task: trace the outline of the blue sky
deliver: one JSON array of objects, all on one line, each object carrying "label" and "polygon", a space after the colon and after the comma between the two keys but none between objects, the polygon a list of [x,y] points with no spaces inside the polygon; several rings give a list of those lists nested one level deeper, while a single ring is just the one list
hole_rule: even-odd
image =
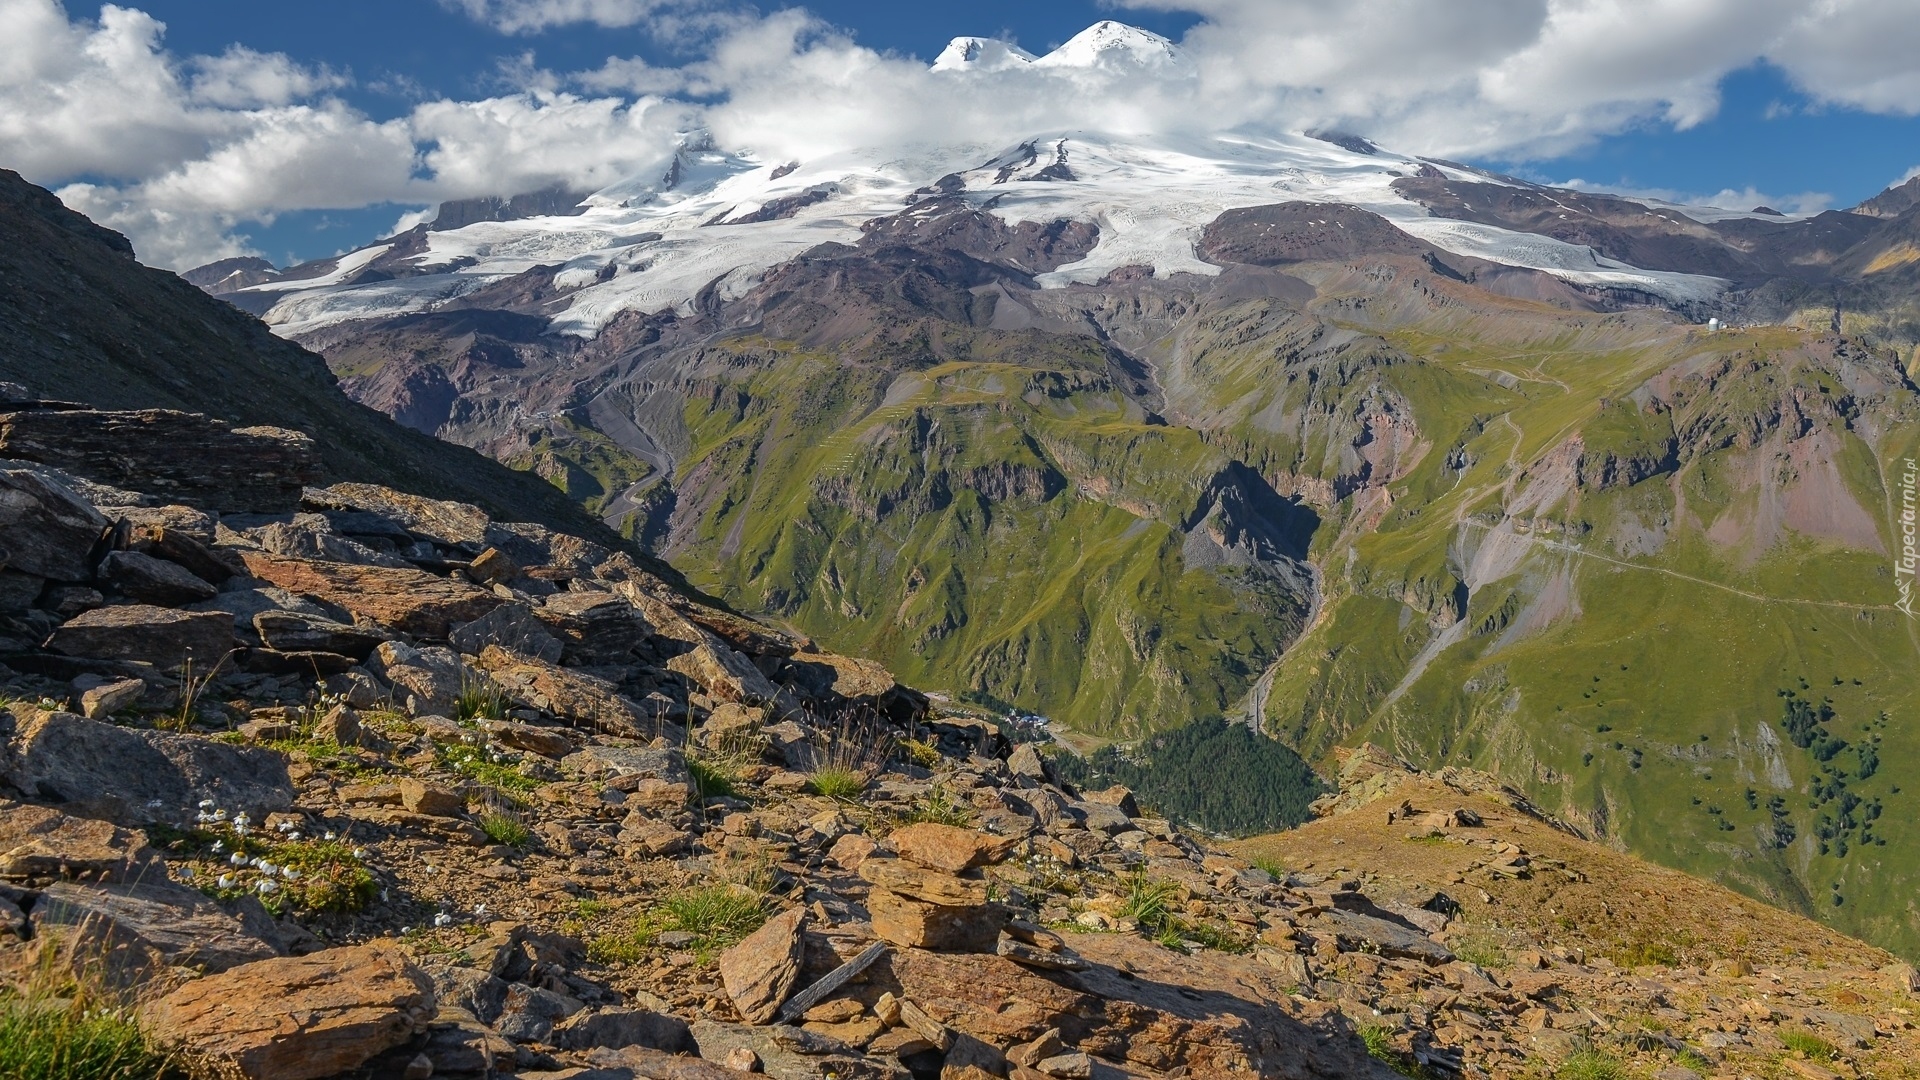
[{"label": "blue sky", "polygon": [[[1217,86],[1244,87],[1219,100],[1245,123],[1299,124],[1330,111],[1344,127],[1405,151],[1446,155],[1540,180],[1735,203],[1751,195],[1790,210],[1853,206],[1920,164],[1920,23],[1909,0],[1765,0],[1641,0],[1638,6],[1579,0],[1343,0],[979,0],[963,4],[816,0],[809,26],[729,0],[335,0],[323,5],[231,0],[122,0],[119,15],[91,0],[8,0],[0,5],[0,35],[30,59],[13,83],[0,62],[0,163],[56,188],[70,203],[132,235],[143,257],[167,266],[250,249],[282,263],[358,246],[441,196],[522,190],[544,161],[579,185],[650,166],[649,147],[672,128],[638,132],[642,86],[610,87],[585,77],[613,58],[638,58],[691,108],[720,108],[764,82],[754,62],[807,89],[835,28],[880,56],[853,63],[882,74],[889,58],[931,59],[954,35],[1002,36],[1042,53],[1099,19],[1115,18],[1180,41]],[[553,109],[551,95],[617,101],[595,121]],[[754,59],[714,74],[730,41]],[[894,109],[886,94],[865,101],[848,89],[847,108]],[[895,129],[938,130],[939,115],[894,123]],[[605,162],[580,157],[599,137],[608,140]],[[232,78],[207,89],[211,72]]]}]

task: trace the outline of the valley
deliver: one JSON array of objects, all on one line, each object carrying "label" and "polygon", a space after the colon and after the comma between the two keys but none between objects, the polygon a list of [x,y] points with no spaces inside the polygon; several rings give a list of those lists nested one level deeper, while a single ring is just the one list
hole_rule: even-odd
[{"label": "valley", "polygon": [[[881,160],[864,151],[772,164],[690,135],[664,177],[634,177],[559,212],[552,196],[450,214],[345,257],[283,272],[252,267],[209,287],[325,357],[352,398],[542,479],[709,594],[842,650],[876,657],[909,682],[979,709],[1044,714],[1122,771],[1151,761],[1145,740],[1201,722],[1239,723],[1279,742],[1282,777],[1368,739],[1424,765],[1468,764],[1497,773],[1591,835],[1905,950],[1920,950],[1907,902],[1920,848],[1874,822],[1900,808],[1897,763],[1912,760],[1920,629],[1895,606],[1893,473],[1920,443],[1909,235],[1917,225],[1910,182],[1852,210],[1805,215],[1662,204],[1560,189],[1341,137],[1173,139],[1065,131],[994,149],[957,145]],[[1193,824],[1239,830],[1297,823],[1300,798],[1266,819],[1225,812]],[[1818,738],[1786,732],[1800,707],[1822,714]],[[1028,64],[981,47],[942,62]]]}]

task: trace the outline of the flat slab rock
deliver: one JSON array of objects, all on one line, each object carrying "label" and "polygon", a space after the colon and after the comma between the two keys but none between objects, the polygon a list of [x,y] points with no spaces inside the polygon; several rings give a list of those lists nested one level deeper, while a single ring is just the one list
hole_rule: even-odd
[{"label": "flat slab rock", "polygon": [[444,640],[453,626],[475,621],[503,603],[501,598],[476,586],[443,578],[421,570],[342,563],[295,560],[251,552],[244,554],[250,575],[297,594],[336,606],[379,625],[425,638]]},{"label": "flat slab rock", "polygon": [[161,879],[143,882],[90,886],[58,881],[47,887],[30,913],[36,935],[49,927],[75,927],[104,939],[111,947],[149,950],[168,966],[191,966],[215,973],[280,955],[280,949],[265,936],[268,920],[252,926],[198,891]]},{"label": "flat slab rock", "polygon": [[1335,909],[1325,913],[1322,919],[1341,942],[1375,951],[1386,956],[1417,960],[1434,965],[1449,963],[1454,959],[1453,954],[1426,936],[1398,923],[1351,911]]},{"label": "flat slab rock", "polygon": [[39,800],[76,805],[92,814],[123,821],[190,820],[199,801],[209,799],[228,811],[246,810],[257,818],[292,806],[294,791],[284,760],[278,753],[165,732],[129,729],[68,713],[58,712],[35,715],[19,728],[11,754],[0,764],[0,778],[17,790]]},{"label": "flat slab rock", "polygon": [[318,1080],[356,1069],[381,1053],[402,1044],[427,1027],[435,1012],[432,982],[394,946],[378,942],[366,946],[328,950],[306,956],[266,960],[188,983],[149,1006],[145,1016],[156,1037],[185,1043],[192,1053],[222,1071],[251,1080]]},{"label": "flat slab rock", "polygon": [[165,670],[178,669],[190,659],[201,672],[210,669],[236,647],[234,616],[224,611],[189,612],[142,604],[101,607],[79,614],[58,628],[46,644],[52,650],[67,656],[148,663]]},{"label": "flat slab rock", "polygon": [[202,414],[160,409],[119,411],[71,410],[20,410],[0,415],[0,454],[47,464],[95,482],[158,496],[167,501],[219,512],[281,513],[298,508],[303,487],[321,479],[320,461],[313,439],[301,432],[275,427],[234,428]]}]

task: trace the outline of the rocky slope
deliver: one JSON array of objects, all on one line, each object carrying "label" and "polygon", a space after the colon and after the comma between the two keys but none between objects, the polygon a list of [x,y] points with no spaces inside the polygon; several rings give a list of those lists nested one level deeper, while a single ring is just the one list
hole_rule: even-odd
[{"label": "rocky slope", "polygon": [[[147,496],[138,477],[191,473],[166,444],[124,442],[117,454],[72,452],[61,469],[16,459],[4,470],[7,609],[0,789],[0,972],[31,985],[63,967],[133,993],[141,1023],[191,1071],[251,1078],[395,1077],[963,1078],[1533,1076],[1631,1064],[1672,1077],[1787,1069],[1807,1078],[1882,1074],[1914,1055],[1913,970],[1872,947],[1580,841],[1488,776],[1453,771],[1426,778],[1374,752],[1353,757],[1323,821],[1255,847],[1285,864],[1228,853],[1141,810],[1127,790],[1079,791],[1059,782],[1045,757],[980,722],[941,715],[878,667],[688,600],[623,556],[578,538],[366,484],[300,489],[297,469],[278,473],[281,508],[217,481]],[[302,437],[172,418],[202,441],[271,440],[296,464]],[[88,417],[100,446],[142,415]],[[19,999],[0,987],[0,1010],[51,1006]],[[1721,930],[1727,910],[1739,911],[1746,934]]]}]

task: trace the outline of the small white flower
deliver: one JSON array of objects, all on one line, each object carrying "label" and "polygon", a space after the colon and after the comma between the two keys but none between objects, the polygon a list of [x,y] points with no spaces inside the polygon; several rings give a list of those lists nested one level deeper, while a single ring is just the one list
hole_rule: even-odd
[{"label": "small white flower", "polygon": [[217,887],[221,889],[227,889],[232,887],[233,879],[228,875],[221,875],[217,880]]},{"label": "small white flower", "polygon": [[278,891],[279,887],[275,882],[264,880],[258,883],[257,890],[264,895],[270,895]]},{"label": "small white flower", "polygon": [[214,853],[218,853],[225,850],[225,845],[223,840],[215,840],[211,848]]},{"label": "small white flower", "polygon": [[214,809],[217,805],[214,800],[208,799],[202,799],[197,805],[199,809],[208,810]]},{"label": "small white flower", "polygon": [[302,839],[302,834],[298,832],[291,832],[287,834],[287,839],[290,841],[298,841]]},{"label": "small white flower", "polygon": [[328,830],[330,831],[325,832],[323,839],[327,841],[334,841],[337,837],[334,831]]},{"label": "small white flower", "polygon": [[226,811],[222,810],[215,810],[213,813],[213,819],[216,821],[224,821],[228,819],[228,815]]},{"label": "small white flower", "polygon": [[479,903],[474,906],[473,912],[476,917],[484,917],[487,913],[487,906],[483,903]]},{"label": "small white flower", "polygon": [[437,927],[445,927],[451,925],[454,921],[452,916],[446,913],[440,913],[435,916],[433,924]]},{"label": "small white flower", "polygon": [[237,867],[249,865],[250,860],[241,852],[237,851],[231,854],[228,861],[232,865]]},{"label": "small white flower", "polygon": [[282,868],[282,876],[289,881],[294,881],[299,879],[301,875],[298,871],[290,867]]},{"label": "small white flower", "polygon": [[355,848],[352,852],[352,857],[358,860],[364,859],[367,855],[365,848]]}]

